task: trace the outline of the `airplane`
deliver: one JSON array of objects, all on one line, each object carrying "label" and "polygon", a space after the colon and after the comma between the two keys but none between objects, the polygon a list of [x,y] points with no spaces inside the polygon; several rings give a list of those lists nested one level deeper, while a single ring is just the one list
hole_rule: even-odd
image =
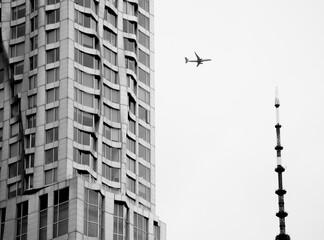
[{"label": "airplane", "polygon": [[194,52],[196,56],[197,60],[189,60],[186,56],[185,59],[185,63],[192,62],[197,62],[197,68],[200,64],[204,64],[202,63],[206,61],[210,61],[213,59],[203,59],[198,56],[196,52]]}]

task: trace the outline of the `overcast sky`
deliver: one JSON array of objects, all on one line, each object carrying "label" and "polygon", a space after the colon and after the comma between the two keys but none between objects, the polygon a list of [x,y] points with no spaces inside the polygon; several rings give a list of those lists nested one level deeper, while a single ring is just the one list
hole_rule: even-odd
[{"label": "overcast sky", "polygon": [[[279,232],[279,221],[275,214],[278,210],[278,199],[274,192],[277,188],[276,157],[275,111],[274,102],[276,85],[278,86],[281,105],[280,110],[282,143],[283,147],[284,187],[287,191],[285,198],[286,209],[289,215],[286,219],[287,232],[293,240],[324,240],[324,8],[324,0],[270,0],[155,0],[156,139],[157,191],[157,213],[167,224],[167,240],[221,239],[226,240],[273,240]],[[194,50],[202,57],[214,59],[198,67],[192,63],[185,64],[184,57],[194,58]]]}]

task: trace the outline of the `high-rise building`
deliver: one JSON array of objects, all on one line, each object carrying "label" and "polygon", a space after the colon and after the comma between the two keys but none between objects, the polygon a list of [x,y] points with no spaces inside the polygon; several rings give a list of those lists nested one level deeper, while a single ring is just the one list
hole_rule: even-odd
[{"label": "high-rise building", "polygon": [[2,0],[0,4],[1,11],[0,84],[0,240],[86,239],[131,240],[165,240],[166,225],[156,216],[155,183],[155,118],[154,97],[155,93],[154,74],[154,10],[153,0]]}]

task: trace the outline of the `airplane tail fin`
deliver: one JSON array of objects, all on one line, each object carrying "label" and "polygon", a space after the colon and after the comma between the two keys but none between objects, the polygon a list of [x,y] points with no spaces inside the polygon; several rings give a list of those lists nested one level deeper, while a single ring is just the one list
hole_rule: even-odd
[{"label": "airplane tail fin", "polygon": [[188,63],[189,60],[186,56],[185,59],[185,63]]}]

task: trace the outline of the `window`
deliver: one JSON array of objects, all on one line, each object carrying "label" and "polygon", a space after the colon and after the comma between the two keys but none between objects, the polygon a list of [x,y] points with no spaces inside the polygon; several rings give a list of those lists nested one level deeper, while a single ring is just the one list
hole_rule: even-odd
[{"label": "window", "polygon": [[34,108],[37,107],[37,94],[33,94],[35,95],[28,96],[28,109]]},{"label": "window", "polygon": [[117,72],[116,72],[113,70],[104,65],[103,73],[104,77],[105,78],[109,81],[115,84],[118,84],[119,83],[118,79],[118,75]]},{"label": "window", "polygon": [[57,87],[58,88],[53,88],[46,91],[46,101],[47,105],[49,103],[51,103],[59,100],[59,88]]},{"label": "window", "polygon": [[128,51],[134,52],[136,55],[136,41],[132,39],[126,38],[124,38],[124,49]]},{"label": "window", "polygon": [[55,48],[50,50],[49,50],[46,52],[47,56],[47,64],[52,63],[58,61],[59,61],[59,48]]},{"label": "window", "polygon": [[104,28],[103,35],[103,39],[108,41],[108,42],[114,46],[117,46],[117,34],[107,28]]},{"label": "window", "polygon": [[111,64],[116,65],[117,54],[111,50],[105,47],[103,47],[103,55],[106,60],[111,63]]},{"label": "window", "polygon": [[14,163],[10,164],[9,165],[9,178],[15,177],[21,174],[23,170],[23,165],[21,160]]},{"label": "window", "polygon": [[26,154],[25,157],[25,169],[31,168],[34,167],[34,159],[35,155],[33,154]]},{"label": "window", "polygon": [[50,123],[58,120],[59,110],[59,108],[57,107],[55,108],[51,108],[53,109],[46,110],[46,123]]},{"label": "window", "polygon": [[132,239],[137,240],[148,240],[148,219],[134,212],[134,236],[133,234],[134,238]]},{"label": "window", "polygon": [[97,31],[97,23],[91,16],[91,14],[87,14],[80,12],[76,10],[75,11],[75,22],[79,24],[84,27],[93,29]]},{"label": "window", "polygon": [[34,188],[33,187],[33,174],[27,174],[29,175],[25,175],[24,180],[24,185],[25,183],[24,187],[26,190]]},{"label": "window", "polygon": [[114,141],[118,142],[118,141],[122,140],[120,139],[121,133],[120,129],[113,128],[105,124],[103,126],[103,136],[108,139]]},{"label": "window", "polygon": [[149,143],[150,143],[150,130],[146,128],[141,125],[137,126],[139,127],[139,137],[141,138],[145,141]]},{"label": "window", "polygon": [[75,121],[83,125],[91,127],[94,127],[94,115],[87,112],[82,111],[76,108],[74,108],[74,121]]},{"label": "window", "polygon": [[140,31],[138,31],[139,41],[140,44],[149,49],[150,45],[150,37]]},{"label": "window", "polygon": [[11,116],[12,118],[17,117],[20,115],[20,109],[19,102],[17,102],[11,105]]},{"label": "window", "polygon": [[3,117],[3,109],[0,109],[0,120],[2,123],[4,118]]},{"label": "window", "polygon": [[120,123],[120,114],[118,109],[111,108],[111,107],[104,104],[103,107],[104,105],[104,116],[111,121],[118,123]]},{"label": "window", "polygon": [[56,23],[60,21],[60,9],[55,9],[57,10],[49,11],[47,13],[47,24],[52,24]]},{"label": "window", "polygon": [[55,168],[45,171],[45,185],[47,185],[57,182],[57,168]]},{"label": "window", "polygon": [[150,162],[150,149],[149,149],[144,146],[140,144],[139,145],[139,157],[142,158],[148,162]]},{"label": "window", "polygon": [[98,239],[102,239],[103,237],[103,212],[103,196],[97,191],[85,188],[84,197],[85,195],[84,212],[84,234],[90,237],[98,237]]},{"label": "window", "polygon": [[97,172],[97,162],[96,158],[94,158],[89,152],[78,150],[80,149],[74,148],[73,159],[76,162],[80,164],[86,165],[90,167],[93,171]]},{"label": "window", "polygon": [[32,75],[34,76],[29,77],[29,90],[33,89],[37,87],[37,75]]},{"label": "window", "polygon": [[104,20],[105,20],[112,25],[112,26],[117,27],[117,16],[114,12],[114,11],[109,8],[105,8],[104,16]]},{"label": "window", "polygon": [[139,62],[145,65],[145,66],[150,67],[150,55],[146,53],[140,49],[139,50]]},{"label": "window", "polygon": [[13,75],[14,74],[15,75],[23,74],[24,68],[24,62],[19,62],[12,64]]},{"label": "window", "polygon": [[92,9],[97,15],[98,4],[93,0],[75,0],[75,3],[81,6]]},{"label": "window", "polygon": [[54,69],[47,70],[46,73],[47,83],[51,83],[59,80],[59,68],[52,68]]},{"label": "window", "polygon": [[75,101],[76,101],[81,104],[88,107],[94,108],[98,108],[99,103],[99,99],[95,96],[97,95],[90,94],[86,92],[80,90],[76,88],[75,89],[75,93],[74,98],[75,96]]},{"label": "window", "polygon": [[136,182],[132,177],[131,179],[128,175],[127,178],[126,186],[128,190],[134,193],[136,193]]},{"label": "window", "polygon": [[25,36],[25,23],[24,23],[11,27],[11,39],[19,38],[20,37]]},{"label": "window", "polygon": [[119,103],[120,96],[119,91],[111,88],[105,85],[103,85],[104,87],[104,97],[111,101],[111,102],[118,103]]},{"label": "window", "polygon": [[60,40],[59,34],[59,32],[60,34],[59,29],[54,29],[46,32],[47,38],[47,44],[49,44],[57,42]]},{"label": "window", "polygon": [[127,138],[127,149],[131,152],[135,154],[136,154],[136,141],[128,137]]},{"label": "window", "polygon": [[45,164],[48,164],[58,161],[58,147],[54,147],[56,148],[52,148],[45,151]]},{"label": "window", "polygon": [[31,49],[30,47],[31,51],[32,51],[38,48],[38,35],[35,36],[30,38],[30,43]]},{"label": "window", "polygon": [[8,185],[8,199],[18,196],[20,196],[22,193],[22,186],[21,181],[17,182],[16,182],[12,184]]},{"label": "window", "polygon": [[146,200],[150,202],[150,188],[140,183],[139,184],[138,188],[139,190],[139,196]]},{"label": "window", "polygon": [[17,204],[17,213],[16,232],[16,240],[23,240],[27,239],[27,235],[28,217],[28,201],[27,201]]},{"label": "window", "polygon": [[150,123],[150,112],[146,109],[139,105],[139,108],[138,117],[142,120],[147,123]]},{"label": "window", "polygon": [[16,20],[20,18],[25,17],[26,13],[26,7],[24,3],[23,5],[22,5],[12,8],[12,20]]},{"label": "window", "polygon": [[103,157],[111,161],[120,162],[121,150],[122,149],[114,148],[109,146],[104,143],[103,142],[102,149],[103,152],[102,153]]},{"label": "window", "polygon": [[35,56],[30,57],[30,71],[36,68],[37,68],[37,55],[33,55]]},{"label": "window", "polygon": [[157,222],[154,221],[154,240],[160,240],[160,227],[159,227]]},{"label": "window", "polygon": [[18,135],[20,131],[19,121],[15,123],[10,126],[10,137],[13,137]]},{"label": "window", "polygon": [[30,134],[26,135],[25,134],[26,144],[25,148],[30,148],[35,147],[35,133]]},{"label": "window", "polygon": [[99,69],[99,61],[95,56],[85,53],[84,53],[77,49],[75,49],[75,61],[82,65],[86,67],[97,69]]},{"label": "window", "polygon": [[27,128],[35,128],[36,126],[36,114],[32,114],[34,115],[28,115],[27,118]]},{"label": "window", "polygon": [[6,216],[6,208],[0,208],[0,240],[3,240],[4,231]]},{"label": "window", "polygon": [[136,174],[136,161],[128,156],[126,156],[127,158],[127,169],[132,172]]},{"label": "window", "polygon": [[129,239],[129,235],[128,237],[129,232],[128,230],[129,226],[128,213],[128,209],[122,203],[116,202],[115,201],[114,208],[114,222],[113,239],[116,240],[121,240],[125,239],[125,240]]},{"label": "window", "polygon": [[149,18],[139,12],[138,18],[139,20],[139,25],[143,27],[144,28],[149,31],[150,30],[149,23]]},{"label": "window", "polygon": [[35,12],[33,11],[37,10],[38,6],[38,1],[40,0],[30,0],[30,4],[31,12]]},{"label": "window", "polygon": [[136,4],[129,2],[128,2],[124,0],[123,5],[123,13],[127,13],[126,14],[135,16],[136,14]]},{"label": "window", "polygon": [[2,67],[0,67],[0,83],[1,85],[4,81],[4,68]]},{"label": "window", "polygon": [[96,38],[94,36],[83,33],[77,30],[75,30],[75,41],[81,45],[88,48],[93,48],[97,49]]},{"label": "window", "polygon": [[140,87],[138,89],[138,95],[139,99],[148,104],[150,104],[150,93],[146,90]]},{"label": "window", "polygon": [[139,6],[146,11],[149,12],[149,0],[139,0]]},{"label": "window", "polygon": [[53,238],[55,238],[65,234],[68,233],[68,228],[69,208],[69,187],[60,190],[54,191],[54,207],[53,228]]},{"label": "window", "polygon": [[99,89],[99,77],[91,74],[89,74],[80,70],[76,68],[75,69],[75,80],[79,83],[87,87],[98,89]]},{"label": "window", "polygon": [[74,141],[75,141],[80,144],[92,147],[94,150],[95,148],[95,140],[93,136],[89,132],[81,131],[80,129],[76,128],[74,128]]},{"label": "window", "polygon": [[135,72],[136,74],[137,70],[137,64],[135,59],[129,57],[125,57],[125,64],[126,68],[127,68]]},{"label": "window", "polygon": [[124,32],[132,34],[136,34],[137,26],[136,27],[136,22],[128,21],[130,20],[123,19],[123,30]]},{"label": "window", "polygon": [[10,51],[11,55],[9,56],[14,57],[25,55],[24,54],[25,48],[25,44],[23,41],[22,43],[16,44],[11,46]]},{"label": "window", "polygon": [[104,163],[102,163],[102,175],[109,180],[115,182],[119,182],[120,180],[120,169],[118,168],[111,167],[107,165]]},{"label": "window", "polygon": [[21,93],[22,87],[22,82],[16,83],[18,82],[15,82],[13,88],[13,96],[15,96],[19,93]]},{"label": "window", "polygon": [[32,32],[38,28],[38,16],[33,17],[31,20],[30,18],[31,28],[31,32]]},{"label": "window", "polygon": [[10,145],[10,158],[13,157],[20,155],[22,151],[22,144],[20,142],[16,142]]},{"label": "window", "polygon": [[136,124],[134,120],[133,122],[133,120],[129,118],[128,121],[128,130],[131,132],[136,135]]},{"label": "window", "polygon": [[55,4],[60,2],[60,0],[47,0],[47,5]]},{"label": "window", "polygon": [[56,128],[53,128],[46,130],[46,134],[45,132],[46,138],[46,144],[53,142],[58,140],[58,127],[54,127]]},{"label": "window", "polygon": [[151,173],[150,168],[147,167],[139,163],[139,174],[138,172],[139,177],[141,177],[147,181],[150,182],[151,177]]},{"label": "window", "polygon": [[39,240],[47,240],[47,229],[48,205],[48,194],[44,194],[39,197]]}]

